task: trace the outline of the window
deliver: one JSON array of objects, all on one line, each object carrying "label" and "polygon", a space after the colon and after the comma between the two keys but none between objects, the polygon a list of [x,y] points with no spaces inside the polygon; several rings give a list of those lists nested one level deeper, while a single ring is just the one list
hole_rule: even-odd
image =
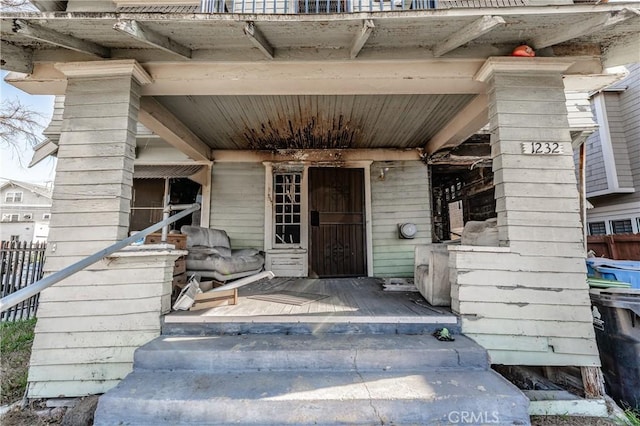
[{"label": "window", "polygon": [[23,214],[23,220],[32,220],[33,216],[32,213],[27,213]]},{"label": "window", "polygon": [[606,233],[606,229],[605,222],[592,222],[588,224],[589,231],[589,235],[605,235]]},{"label": "window", "polygon": [[632,233],[633,231],[632,227],[632,223],[630,219],[626,219],[622,220],[611,220],[612,234]]},{"label": "window", "polygon": [[20,236],[18,235],[11,235],[10,237],[10,241],[15,242],[19,242],[20,240]]},{"label": "window", "polygon": [[18,203],[22,202],[23,196],[23,192],[19,191],[21,192],[7,192],[5,195],[5,202],[10,203]]},{"label": "window", "polygon": [[5,222],[15,222],[19,221],[19,214],[3,214],[2,217],[2,221]]},{"label": "window", "polygon": [[43,220],[50,220],[51,214],[49,213],[44,213],[42,217]]},{"label": "window", "polygon": [[298,13],[309,13],[313,14],[318,13],[332,13],[349,12],[349,4],[347,0],[298,0],[297,5]]},{"label": "window", "polygon": [[273,189],[274,197],[274,245],[293,245],[300,244],[301,240],[301,186],[302,174],[298,172],[290,173],[278,173],[274,174],[274,185]]}]

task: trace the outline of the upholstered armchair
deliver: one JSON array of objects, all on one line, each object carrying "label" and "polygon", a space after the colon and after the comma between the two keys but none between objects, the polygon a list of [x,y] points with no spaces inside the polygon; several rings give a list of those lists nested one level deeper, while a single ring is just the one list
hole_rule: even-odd
[{"label": "upholstered armchair", "polygon": [[230,241],[226,231],[186,225],[181,227],[181,232],[187,236],[187,249],[189,253],[186,257],[186,267],[188,275],[196,274],[204,278],[212,278],[221,282],[232,280],[255,274],[261,271],[264,266],[264,254],[256,249],[231,250]]}]

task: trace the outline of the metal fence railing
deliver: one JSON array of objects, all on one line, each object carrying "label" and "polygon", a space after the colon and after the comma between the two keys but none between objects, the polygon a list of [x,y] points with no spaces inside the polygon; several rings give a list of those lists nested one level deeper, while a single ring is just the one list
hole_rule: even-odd
[{"label": "metal fence railing", "polygon": [[201,13],[241,13],[264,14],[313,14],[348,13],[413,10],[437,9],[437,0],[201,0]]},{"label": "metal fence railing", "polygon": [[[1,241],[0,246],[0,261],[1,269],[0,273],[1,297],[7,296],[34,283],[42,278],[45,258],[46,243],[40,243],[12,241]],[[39,293],[1,313],[0,321],[8,321],[24,320],[36,317],[38,305]]]}]

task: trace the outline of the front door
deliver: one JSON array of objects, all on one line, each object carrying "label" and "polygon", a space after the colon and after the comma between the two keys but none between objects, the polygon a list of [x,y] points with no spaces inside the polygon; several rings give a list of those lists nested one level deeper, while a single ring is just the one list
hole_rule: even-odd
[{"label": "front door", "polygon": [[366,276],[366,256],[364,200],[364,170],[356,168],[309,168],[310,252],[310,262],[312,270],[320,277]]}]

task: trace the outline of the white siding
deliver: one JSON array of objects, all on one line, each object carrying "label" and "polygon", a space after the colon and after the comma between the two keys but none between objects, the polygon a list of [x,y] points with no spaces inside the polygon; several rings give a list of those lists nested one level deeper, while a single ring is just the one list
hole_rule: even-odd
[{"label": "white siding", "polygon": [[260,163],[220,163],[213,166],[212,173],[210,228],[224,229],[230,237],[232,248],[264,248],[264,219],[265,175],[264,166]]},{"label": "white siding", "polygon": [[[371,198],[372,220],[373,268],[374,276],[383,277],[413,277],[414,271],[414,250],[416,245],[430,244],[432,240],[431,217],[431,205],[427,166],[419,161],[397,161],[393,162],[374,162],[371,166]],[[398,238],[398,224],[407,222],[416,223],[418,231],[416,238],[407,240]],[[389,168],[385,173],[384,180],[380,179],[381,169]]]},{"label": "white siding", "polygon": [[[80,396],[90,393],[100,393],[115,385],[130,369],[135,348],[160,333],[160,314],[169,309],[170,283],[175,255],[151,253],[128,260],[110,258],[64,280],[43,292],[41,296],[30,367],[28,392],[30,398],[44,398],[64,396]],[[127,76],[108,78],[69,79],[59,145],[57,173],[53,195],[52,214],[45,272],[54,272],[102,249],[127,236],[134,154],[136,121],[140,86]],[[95,215],[95,220],[80,220]],[[131,284],[138,285],[134,291]]]},{"label": "white siding", "polygon": [[[544,101],[562,93],[563,87],[561,74],[514,74],[498,72],[489,81],[491,143],[496,175],[496,199],[500,247],[450,247],[449,269],[452,286],[452,309],[461,314],[463,332],[488,349],[493,364],[598,366],[599,360],[592,322],[579,211],[579,203],[565,103]],[[563,145],[565,154],[549,156],[522,155],[520,143],[525,141],[557,142]],[[516,95],[531,105],[525,113],[508,109],[504,104]],[[523,85],[528,88],[529,98],[519,90]]]}]

